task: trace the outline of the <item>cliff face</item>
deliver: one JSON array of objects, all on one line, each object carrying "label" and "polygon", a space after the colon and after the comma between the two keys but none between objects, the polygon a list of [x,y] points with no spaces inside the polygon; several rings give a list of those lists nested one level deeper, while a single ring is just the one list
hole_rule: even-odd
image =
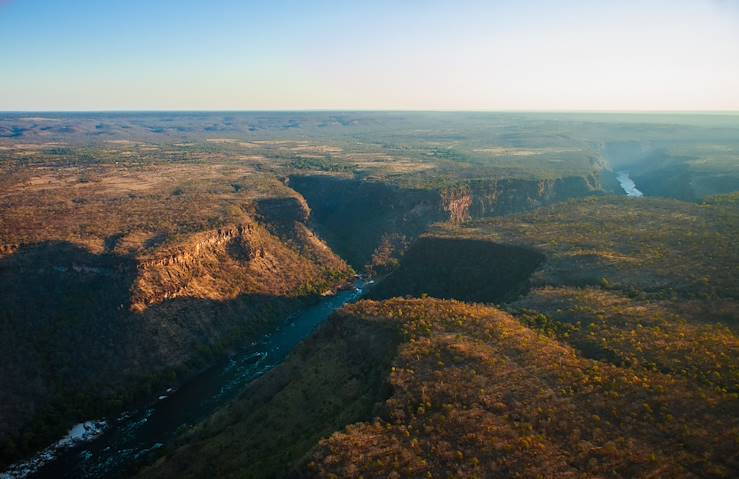
[{"label": "cliff face", "polygon": [[471,180],[455,187],[440,191],[441,209],[448,214],[447,220],[457,224],[470,219],[479,219],[524,211],[563,200],[591,195],[600,192],[600,180],[595,176],[579,176],[554,179],[531,180],[490,178]]},{"label": "cliff face", "polygon": [[348,273],[348,267],[302,224],[294,225],[289,244],[272,234],[263,226],[253,221],[195,235],[184,242],[139,263],[137,279],[132,291],[132,310],[140,312],[150,305],[180,297],[187,297],[217,301],[231,300],[243,294],[254,294],[278,296],[295,296],[303,293],[321,291],[332,286],[330,272]]},{"label": "cliff face", "polygon": [[365,181],[327,176],[292,176],[288,184],[303,195],[313,211],[312,220],[321,234],[336,251],[356,268],[360,268],[371,262],[373,252],[377,253],[377,248],[383,248],[389,238],[400,236],[415,238],[432,223],[442,221],[460,223],[469,220],[503,215],[531,209],[556,202],[601,193],[600,179],[593,175],[540,180],[487,178],[467,180],[451,186],[428,189],[403,188],[378,181]]},{"label": "cliff face", "polygon": [[267,331],[318,294],[339,287],[353,271],[301,222],[307,216],[299,203],[289,202],[282,209],[279,221],[285,228],[282,238],[254,218],[245,218],[242,223],[189,235],[140,257],[111,254],[95,254],[82,247],[64,242],[51,242],[21,247],[0,260],[0,385],[0,464],[58,439],[75,421],[106,415],[139,399],[149,399],[159,388],[174,385],[209,358],[237,343]]},{"label": "cliff face", "polygon": [[448,220],[454,223],[461,223],[471,218],[470,210],[474,202],[472,193],[468,187],[461,187],[463,188],[449,189],[441,192],[441,206],[444,212],[448,213]]},{"label": "cliff face", "polygon": [[318,232],[336,252],[356,269],[364,267],[370,260],[373,252],[388,235],[397,234],[408,236],[415,236],[421,233],[429,223],[445,219],[445,214],[440,207],[438,193],[429,190],[405,189],[381,182],[355,180],[330,176],[294,176],[289,179],[288,185],[300,193],[311,207],[313,224]]}]

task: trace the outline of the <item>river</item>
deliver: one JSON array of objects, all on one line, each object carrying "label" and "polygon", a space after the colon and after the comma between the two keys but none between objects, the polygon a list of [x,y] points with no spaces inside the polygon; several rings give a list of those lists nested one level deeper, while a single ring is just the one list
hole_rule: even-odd
[{"label": "river", "polygon": [[164,391],[150,407],[106,421],[91,421],[75,426],[68,436],[27,462],[15,465],[0,475],[0,479],[13,478],[89,478],[114,477],[136,469],[141,463],[175,438],[177,431],[201,420],[236,397],[251,382],[282,362],[299,343],[310,335],[337,309],[360,298],[371,284],[359,279],[351,290],[342,291],[311,306],[289,320],[278,329],[250,345],[239,354],[224,360],[191,379],[177,389]]},{"label": "river", "polygon": [[620,185],[625,192],[627,196],[632,197],[642,197],[643,193],[637,189],[635,182],[631,178],[628,171],[618,171],[617,174],[617,179]]}]

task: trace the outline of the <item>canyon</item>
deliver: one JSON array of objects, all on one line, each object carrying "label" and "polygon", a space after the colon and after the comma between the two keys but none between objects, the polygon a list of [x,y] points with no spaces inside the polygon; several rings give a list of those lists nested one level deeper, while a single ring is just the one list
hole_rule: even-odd
[{"label": "canyon", "polygon": [[[399,267],[367,294],[370,298],[340,309],[312,339],[303,344],[272,374],[259,379],[227,408],[182,434],[177,442],[136,477],[199,477],[207,472],[226,477],[306,477],[488,477],[492,474],[518,476],[587,477],[612,474],[631,477],[732,477],[739,468],[736,455],[738,362],[736,321],[739,305],[735,279],[736,249],[729,247],[739,222],[736,194],[719,202],[694,206],[677,201],[604,197],[568,202],[527,213],[460,224],[442,223],[423,235],[401,258]],[[685,222],[701,223],[703,234],[683,228]],[[518,270],[525,288],[510,275]],[[634,242],[621,240],[627,232]]]},{"label": "canyon", "polygon": [[[730,450],[736,428],[736,272],[736,194],[727,194],[737,173],[728,159],[735,144],[715,133],[722,153],[706,157],[705,129],[681,126],[685,141],[666,154],[663,126],[645,130],[650,140],[630,141],[627,128],[568,117],[567,122],[538,116],[367,113],[182,115],[59,115],[59,128],[7,114],[0,121],[0,158],[0,470],[62,439],[75,424],[104,418],[111,422],[127,411],[139,422],[153,404],[189,404],[177,398],[232,361],[269,366],[258,374],[246,373],[227,400],[185,418],[135,456],[110,470],[88,470],[83,476],[199,477],[207,472],[226,477],[426,476],[535,475],[549,471],[559,478],[608,473],[642,477],[657,474],[730,477],[737,467]],[[267,363],[254,348],[300,321],[313,307],[325,312]],[[38,477],[78,477],[83,443]],[[690,171],[688,183],[653,187],[660,171],[678,163]],[[644,198],[625,198],[616,172],[628,170]],[[365,281],[376,281],[358,304],[341,307]],[[109,457],[90,442],[91,464]],[[611,414],[613,409],[628,410],[627,420]],[[703,163],[677,154],[688,150]],[[26,474],[10,468],[10,478]]]}]

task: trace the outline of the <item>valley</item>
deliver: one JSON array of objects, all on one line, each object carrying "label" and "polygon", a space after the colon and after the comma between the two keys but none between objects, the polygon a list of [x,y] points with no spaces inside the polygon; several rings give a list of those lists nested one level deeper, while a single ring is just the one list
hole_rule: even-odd
[{"label": "valley", "polygon": [[[407,477],[596,477],[731,477],[739,472],[739,358],[736,236],[739,232],[739,122],[734,115],[428,113],[372,112],[180,113],[0,114],[0,468],[9,477]],[[17,466],[66,434],[75,423],[104,418],[109,427],[99,438],[70,448],[34,471]]]},{"label": "valley", "polygon": [[[736,280],[737,249],[730,246],[739,225],[737,195],[716,203],[694,206],[672,200],[600,198],[568,203],[504,218],[438,226],[422,237],[401,259],[399,267],[368,294],[386,301],[365,300],[341,309],[313,340],[303,345],[271,376],[265,376],[229,407],[181,436],[177,445],[139,475],[144,478],[197,477],[206,470],[223,477],[239,477],[246,470],[251,477],[397,477],[488,477],[491,473],[522,478],[545,474],[554,477],[733,477],[739,468],[736,445],[739,439],[738,296]],[[358,342],[374,345],[379,335],[393,337],[383,381],[365,379],[357,368],[349,375],[365,387],[376,383],[375,389],[358,396],[375,402],[365,413],[337,426],[335,407],[356,400],[356,388],[344,388],[348,372],[328,365],[346,365]],[[523,291],[510,281],[515,300],[492,306],[506,296],[504,287],[490,288],[498,269],[509,271],[511,258],[530,258],[531,250],[544,255]],[[255,438],[249,431],[278,413],[280,426]],[[704,230],[685,230],[679,226],[686,221],[700,222]],[[490,256],[481,261],[481,242],[490,244]],[[252,439],[274,444],[252,450]],[[318,442],[311,432],[333,430]],[[287,446],[300,448],[298,454],[283,455]],[[275,455],[284,459],[279,465],[267,462]],[[305,370],[321,372],[321,378],[305,374]],[[270,400],[253,398],[263,390]],[[476,275],[468,274],[475,264],[479,269]],[[624,244],[624,234],[635,240]]]},{"label": "valley", "polygon": [[358,280],[352,287],[306,308],[290,318],[281,326],[246,346],[241,346],[229,355],[185,382],[178,389],[168,388],[152,403],[137,411],[127,411],[110,422],[96,425],[100,430],[96,437],[52,451],[53,457],[21,464],[10,470],[11,476],[31,474],[35,477],[103,477],[120,475],[133,470],[189,424],[194,424],[233,400],[243,387],[281,363],[297,344],[306,338],[338,308],[359,298],[369,285]]}]

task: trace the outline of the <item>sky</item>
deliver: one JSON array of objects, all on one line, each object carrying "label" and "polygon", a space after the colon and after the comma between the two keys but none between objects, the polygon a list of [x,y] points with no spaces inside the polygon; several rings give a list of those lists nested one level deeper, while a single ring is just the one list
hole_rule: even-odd
[{"label": "sky", "polygon": [[270,0],[258,1],[214,0],[0,0],[0,110],[356,110],[667,110],[739,110],[739,0],[519,0],[515,1],[477,0]]}]

